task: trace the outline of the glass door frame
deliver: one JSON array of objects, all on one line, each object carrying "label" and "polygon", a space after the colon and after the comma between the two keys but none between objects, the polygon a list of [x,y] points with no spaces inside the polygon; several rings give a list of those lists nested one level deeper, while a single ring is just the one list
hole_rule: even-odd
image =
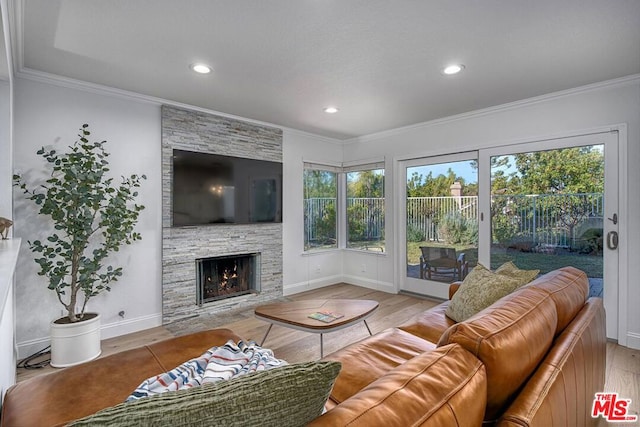
[{"label": "glass door frame", "polygon": [[[627,179],[628,175],[628,131],[626,123],[615,123],[609,125],[574,131],[567,131],[542,137],[523,138],[509,142],[490,144],[484,144],[482,148],[466,150],[460,154],[448,154],[438,149],[433,155],[423,152],[418,156],[394,157],[394,209],[393,231],[396,253],[394,265],[397,292],[406,290],[407,272],[406,217],[406,168],[409,162],[429,160],[433,162],[447,161],[449,159],[470,159],[475,155],[478,161],[478,181],[479,215],[484,216],[484,221],[479,221],[478,261],[489,264],[490,244],[484,244],[490,237],[490,223],[485,215],[489,211],[490,199],[487,195],[490,191],[490,173],[489,156],[518,151],[536,151],[546,147],[558,148],[558,142],[564,140],[567,146],[571,146],[574,138],[611,134],[605,145],[605,182],[616,181],[617,211],[620,220],[616,227],[620,237],[615,266],[617,270],[617,289],[605,289],[604,302],[607,313],[607,338],[617,339],[618,344],[625,346],[630,338],[628,331],[628,315],[629,309],[627,305],[629,289],[628,228],[629,203],[627,199],[628,191]],[[437,298],[448,299],[443,286],[432,295]],[[605,221],[604,236],[611,230],[611,221]],[[606,215],[611,213],[611,206],[607,202]],[[605,262],[605,268],[614,264]]]},{"label": "glass door frame", "polygon": [[[407,169],[416,166],[426,166],[430,165],[463,161],[478,161],[478,151],[473,150],[460,153],[439,155],[401,160],[399,162],[397,178],[398,186],[398,202],[397,209],[399,221],[397,221],[398,227],[396,230],[398,237],[398,245],[399,287],[400,291],[412,293],[418,293],[421,295],[444,299],[448,299],[449,284],[425,279],[418,279],[407,276],[407,240],[406,242],[407,223],[406,219],[407,215],[406,203],[407,197]],[[415,290],[422,287],[421,293]],[[479,239],[478,246],[482,245]]]},{"label": "glass door frame", "polygon": [[[479,242],[490,242],[491,236],[491,220],[490,216],[491,192],[491,174],[490,161],[491,157],[505,155],[593,145],[604,145],[605,159],[605,182],[603,234],[605,241],[603,253],[604,299],[605,310],[610,314],[607,318],[607,338],[619,339],[623,330],[620,320],[626,317],[626,311],[621,303],[620,283],[621,259],[626,253],[621,244],[614,250],[608,249],[606,245],[606,237],[609,232],[616,232],[621,235],[619,241],[626,240],[626,234],[620,233],[620,223],[616,224],[606,218],[612,218],[614,213],[620,218],[625,219],[620,204],[620,180],[618,174],[619,164],[618,131],[607,131],[526,142],[479,150],[479,214],[480,218],[479,229]],[[478,245],[478,261],[484,265],[489,265],[491,244]],[[626,329],[626,320],[623,325]]]}]

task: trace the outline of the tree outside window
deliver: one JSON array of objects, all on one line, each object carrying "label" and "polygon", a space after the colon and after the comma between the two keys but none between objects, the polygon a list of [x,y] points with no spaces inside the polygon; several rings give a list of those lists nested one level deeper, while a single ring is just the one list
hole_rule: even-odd
[{"label": "tree outside window", "polygon": [[337,248],[337,175],[336,171],[324,169],[320,166],[305,164],[303,176],[304,183],[303,187],[304,195],[304,250],[326,249]]},{"label": "tree outside window", "polygon": [[384,252],[385,246],[384,225],[385,221],[384,214],[384,168],[363,170],[354,170],[346,172],[347,224],[347,248]]}]

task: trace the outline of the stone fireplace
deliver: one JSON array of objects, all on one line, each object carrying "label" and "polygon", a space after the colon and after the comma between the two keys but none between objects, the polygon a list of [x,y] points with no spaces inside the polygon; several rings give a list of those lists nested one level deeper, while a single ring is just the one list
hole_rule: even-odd
[{"label": "stone fireplace", "polygon": [[[231,224],[217,224],[173,227],[172,196],[172,184],[173,150],[176,149],[271,161],[282,162],[282,130],[225,117],[164,105],[162,109],[162,222],[163,226],[162,245],[162,303],[164,324],[182,319],[211,314],[217,314],[248,305],[256,305],[282,297],[282,256],[283,252],[282,235],[283,223]],[[198,295],[197,278],[205,273],[196,261],[211,258],[228,259],[229,255],[257,255],[257,264],[253,273],[255,280],[254,289],[236,293],[233,298],[224,298],[227,292],[235,291],[240,286],[236,283],[217,285],[219,295],[214,295],[212,288]],[[219,266],[216,274],[221,274]]]},{"label": "stone fireplace", "polygon": [[249,254],[233,255],[200,259],[196,260],[197,269],[196,286],[197,302],[199,306],[210,302],[252,293],[260,293],[260,254]]}]

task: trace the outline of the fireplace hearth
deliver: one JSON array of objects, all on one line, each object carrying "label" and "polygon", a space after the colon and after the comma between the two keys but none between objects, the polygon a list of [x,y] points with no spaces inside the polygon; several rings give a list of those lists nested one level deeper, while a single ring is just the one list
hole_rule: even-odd
[{"label": "fireplace hearth", "polygon": [[197,273],[196,286],[197,304],[201,306],[206,303],[219,300],[252,293],[260,293],[260,253],[232,255],[200,259],[196,260]]}]

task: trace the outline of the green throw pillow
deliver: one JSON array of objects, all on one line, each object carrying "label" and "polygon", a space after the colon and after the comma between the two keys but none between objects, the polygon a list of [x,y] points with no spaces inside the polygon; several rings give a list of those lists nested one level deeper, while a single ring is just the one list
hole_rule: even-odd
[{"label": "green throw pillow", "polygon": [[536,278],[540,272],[540,269],[532,270],[525,270],[519,269],[513,262],[509,261],[496,268],[495,273],[504,275],[521,280],[520,286],[526,284],[530,282]]},{"label": "green throw pillow", "polygon": [[172,426],[292,426],[303,426],[322,414],[324,407],[341,367],[340,362],[326,361],[287,365],[246,375],[227,381],[221,381],[185,390],[165,393],[155,396],[117,405],[69,424],[73,426]]},{"label": "green throw pillow", "polygon": [[510,293],[521,285],[520,280],[506,275],[498,274],[492,272],[480,264],[476,264],[478,265],[467,275],[462,284],[451,300],[445,312],[445,315],[459,323],[463,321],[489,306],[502,297]]}]

